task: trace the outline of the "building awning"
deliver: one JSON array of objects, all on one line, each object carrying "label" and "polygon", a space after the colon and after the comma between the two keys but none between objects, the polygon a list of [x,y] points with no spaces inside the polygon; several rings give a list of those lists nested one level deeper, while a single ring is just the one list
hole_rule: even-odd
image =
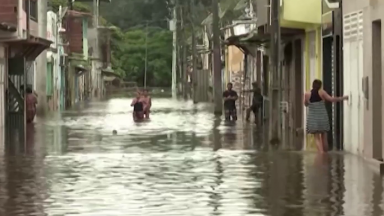
[{"label": "building awning", "polygon": [[231,36],[226,39],[225,43],[228,47],[232,45],[237,47],[245,53],[253,55],[257,54],[253,51],[253,47],[261,46],[270,42],[270,35],[262,34],[257,34],[256,32],[252,32],[250,33],[239,35],[235,35]]},{"label": "building awning", "polygon": [[37,37],[31,35],[28,39],[24,40],[15,41],[9,42],[8,43],[18,49],[18,51],[15,57],[24,57],[29,61],[33,61],[45,50],[49,48],[52,42],[52,41],[43,38]]},{"label": "building awning", "polygon": [[89,71],[89,68],[80,64],[76,65],[75,66],[75,72],[77,76],[83,75],[85,73]]},{"label": "building awning", "polygon": [[113,69],[109,67],[107,68],[105,68],[101,69],[102,76],[107,77],[121,78],[120,74],[115,73]]},{"label": "building awning", "polygon": [[103,77],[104,82],[111,82],[117,79],[120,79],[116,77]]},{"label": "building awning", "polygon": [[93,14],[84,12],[73,10],[68,10],[67,13],[67,15],[74,17],[85,17],[83,18],[89,17],[89,18],[93,16],[91,15]]}]

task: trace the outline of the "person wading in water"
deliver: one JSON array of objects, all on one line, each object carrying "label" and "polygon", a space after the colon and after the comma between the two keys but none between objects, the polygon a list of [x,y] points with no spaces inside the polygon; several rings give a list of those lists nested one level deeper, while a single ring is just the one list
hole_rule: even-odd
[{"label": "person wading in water", "polygon": [[348,100],[348,96],[338,97],[334,97],[330,96],[327,92],[321,89],[323,83],[317,79],[313,81],[312,90],[304,94],[304,104],[308,109],[307,116],[306,129],[307,133],[314,135],[317,148],[319,153],[323,153],[327,151],[328,147],[327,134],[330,129],[329,119],[327,111],[325,105],[325,101],[332,102],[332,103],[341,101]]},{"label": "person wading in water", "polygon": [[232,90],[233,86],[233,84],[232,83],[228,83],[227,86],[227,90],[223,92],[224,103],[225,117],[225,118],[228,122],[229,120],[236,121],[237,119],[236,100],[238,99],[238,95],[236,91]]},{"label": "person wading in water", "polygon": [[259,115],[261,107],[262,107],[263,103],[263,95],[261,94],[261,90],[259,87],[257,82],[253,82],[252,84],[252,88],[254,89],[248,90],[243,91],[246,92],[251,92],[253,93],[252,102],[251,106],[246,110],[246,121],[249,121],[251,110],[254,114],[255,120],[255,124],[259,125],[259,121],[260,115]]},{"label": "person wading in water", "polygon": [[136,98],[134,98],[131,104],[131,107],[132,105],[134,109],[133,112],[133,117],[134,121],[138,121],[143,119],[144,117],[144,103],[142,95],[140,91],[137,91],[136,94]]},{"label": "person wading in water", "polygon": [[36,96],[33,92],[31,88],[27,87],[26,90],[26,102],[27,110],[26,115],[27,119],[27,123],[32,123],[36,114],[37,97]]},{"label": "person wading in water", "polygon": [[148,93],[148,90],[145,89],[143,92],[143,99],[145,103],[144,104],[144,114],[145,118],[149,119],[150,109],[152,105],[151,100],[151,98]]}]

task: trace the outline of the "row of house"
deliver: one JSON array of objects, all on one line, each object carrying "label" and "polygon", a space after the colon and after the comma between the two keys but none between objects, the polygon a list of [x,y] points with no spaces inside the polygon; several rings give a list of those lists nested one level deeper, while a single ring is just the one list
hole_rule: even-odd
[{"label": "row of house", "polygon": [[59,12],[48,11],[47,18],[47,37],[52,43],[46,54],[47,61],[46,84],[46,90],[48,103],[48,107],[52,110],[62,110],[70,107],[79,102],[93,98],[101,98],[105,92],[103,80],[105,76],[115,75],[111,69],[110,52],[110,28],[95,24],[93,14],[81,12],[64,8],[60,8]]},{"label": "row of house", "polygon": [[98,26],[98,15],[80,12],[66,7],[60,7],[59,11],[50,11],[47,7],[47,0],[29,0],[25,1],[17,0],[0,0],[0,128],[6,135],[15,132],[25,135],[25,103],[24,96],[25,86],[31,87],[38,94],[38,115],[42,115],[48,110],[63,110],[72,106],[81,101],[93,98],[102,98],[104,90],[103,76],[115,76],[111,68],[110,53],[110,31],[108,27]]},{"label": "row of house", "polygon": [[[377,0],[362,1],[358,0],[280,0],[281,48],[281,70],[282,104],[285,109],[282,113],[282,121],[284,129],[283,140],[288,143],[294,144],[304,149],[315,149],[313,137],[305,134],[306,110],[303,104],[303,93],[311,89],[311,84],[314,79],[321,79],[323,83],[323,88],[331,95],[337,96],[348,95],[350,101],[342,103],[326,104],[331,124],[328,140],[333,149],[344,150],[362,156],[375,164],[381,165],[384,157],[383,138],[383,93],[382,85],[383,55],[381,20],[384,15],[384,2]],[[222,73],[224,78],[223,88],[227,82],[233,82],[238,91],[249,88],[251,83],[255,81],[261,84],[263,93],[268,101],[270,81],[269,58],[269,52],[271,23],[270,0],[241,0],[235,8],[242,9],[247,16],[233,22],[230,26],[222,28],[222,33],[224,37],[223,56],[224,65]],[[203,70],[211,71],[211,54],[202,51],[200,55],[203,62]],[[204,46],[209,47],[209,40],[212,33],[209,29],[210,23],[203,23],[206,27],[204,33]],[[239,102],[241,106],[245,107],[249,105],[249,97],[243,94]]]}]

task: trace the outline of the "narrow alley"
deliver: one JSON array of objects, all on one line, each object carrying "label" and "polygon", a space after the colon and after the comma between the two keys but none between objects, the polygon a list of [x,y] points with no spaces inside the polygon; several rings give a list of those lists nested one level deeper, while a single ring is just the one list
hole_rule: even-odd
[{"label": "narrow alley", "polygon": [[[80,216],[151,215],[224,215],[239,216],[254,215],[289,216],[312,215],[379,216],[383,215],[383,180],[368,168],[366,163],[356,156],[340,153],[332,153],[322,156],[309,152],[280,152],[266,149],[252,125],[241,123],[227,125],[212,115],[209,106],[164,98],[155,98],[151,120],[143,123],[133,123],[129,98],[122,98],[99,102],[93,102],[45,120],[40,119],[28,129],[27,143],[3,143],[1,147],[0,168],[0,215],[8,216],[25,215],[76,215]],[[117,130],[116,136],[111,132]]]}]

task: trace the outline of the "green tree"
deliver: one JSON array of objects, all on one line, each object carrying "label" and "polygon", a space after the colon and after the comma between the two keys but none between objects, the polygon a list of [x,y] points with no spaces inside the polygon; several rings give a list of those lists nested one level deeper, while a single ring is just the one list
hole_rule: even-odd
[{"label": "green tree", "polygon": [[[131,81],[135,81],[142,85],[144,79],[145,63],[145,23],[149,23],[148,39],[147,44],[148,53],[147,72],[147,84],[150,86],[171,86],[172,50],[172,35],[168,28],[168,24],[167,20],[171,18],[173,6],[173,0],[114,0],[110,3],[103,3],[100,7],[100,13],[103,18],[101,23],[104,25],[112,25],[116,27],[113,31],[111,42],[112,50],[111,60],[113,69],[127,80]],[[183,13],[182,14],[185,25],[183,30],[185,39],[188,43],[192,42],[189,38],[192,31],[198,32],[201,31],[201,22],[210,14],[211,8],[211,0],[178,0]],[[74,2],[74,9],[83,12],[91,12],[92,5],[88,3]],[[66,6],[68,1],[66,0],[49,0],[49,5],[54,11],[58,11],[59,5]],[[227,3],[225,8],[228,8],[230,4],[234,0],[221,0]],[[191,1],[195,8],[192,13],[191,8]],[[190,49],[188,49],[188,55],[190,55]]]},{"label": "green tree", "polygon": [[143,25],[143,21],[151,21],[151,25],[160,27],[164,28],[168,28],[167,18],[168,20],[171,16],[168,0],[114,0],[110,3],[102,4],[100,14],[111,23],[119,27],[123,30],[127,30],[133,27]]},{"label": "green tree", "polygon": [[124,33],[117,29],[113,33],[112,47],[113,53],[112,63],[116,72],[121,74],[124,78],[131,81],[135,81],[140,85],[144,83],[146,54],[146,48],[147,50],[147,86],[170,86],[171,84],[172,47],[172,34],[167,30],[161,29],[154,27],[148,27],[148,37],[146,43],[146,30],[142,28],[138,28],[132,29]]},{"label": "green tree", "polygon": [[[168,0],[115,0],[108,4],[103,4],[101,8],[101,14],[108,22],[117,27],[113,32],[111,44],[112,48],[112,64],[115,71],[121,75],[127,80],[136,82],[141,86],[144,82],[146,51],[146,43],[147,45],[147,86],[161,86],[163,87],[171,85],[172,49],[172,34],[168,29],[168,20],[170,17],[170,9],[168,4]],[[148,33],[147,44],[145,40],[146,34],[146,24],[148,24]]]},{"label": "green tree", "polygon": [[[49,0],[48,3],[48,7],[50,7],[53,11],[57,12],[59,10],[59,6],[66,7],[68,3],[68,0]],[[90,5],[85,3],[79,2],[74,2],[73,6],[75,10],[83,12],[90,12],[91,10]]]}]

